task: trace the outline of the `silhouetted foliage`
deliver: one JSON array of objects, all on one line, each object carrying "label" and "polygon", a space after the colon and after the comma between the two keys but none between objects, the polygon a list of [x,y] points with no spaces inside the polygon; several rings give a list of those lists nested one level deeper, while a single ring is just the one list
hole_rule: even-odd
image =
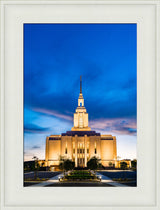
[{"label": "silhouetted foliage", "polygon": [[37,179],[38,175],[38,171],[40,167],[39,162],[38,164],[38,159],[35,155],[32,159],[34,159],[34,179]]},{"label": "silhouetted foliage", "polygon": [[126,170],[127,168],[127,163],[126,162],[122,162],[120,163],[120,167],[122,170]]},{"label": "silhouetted foliage", "polygon": [[112,162],[109,162],[109,167],[112,167],[113,166]]},{"label": "silhouetted foliage", "polygon": [[75,165],[75,162],[71,161],[70,159],[66,159],[62,157],[60,158],[59,169],[60,169],[64,171],[64,172],[67,171],[74,169]]},{"label": "silhouetted foliage", "polygon": [[131,166],[133,170],[137,170],[137,160],[136,159],[131,161]]},{"label": "silhouetted foliage", "polygon": [[41,167],[44,167],[45,163],[45,162],[44,160],[41,164]]},{"label": "silhouetted foliage", "polygon": [[94,170],[97,170],[100,166],[101,168],[101,164],[98,162],[101,160],[96,157],[92,157],[87,163],[87,167],[88,169],[96,171]]},{"label": "silhouetted foliage", "polygon": [[24,162],[24,172],[27,172],[34,171],[35,166],[35,162],[33,161],[28,161]]}]

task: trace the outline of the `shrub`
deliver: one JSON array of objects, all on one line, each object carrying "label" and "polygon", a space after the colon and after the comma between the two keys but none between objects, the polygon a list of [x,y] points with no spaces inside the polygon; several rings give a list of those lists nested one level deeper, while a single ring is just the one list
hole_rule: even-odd
[{"label": "shrub", "polygon": [[120,167],[122,170],[126,170],[127,168],[127,163],[126,162],[122,162],[120,163]]}]

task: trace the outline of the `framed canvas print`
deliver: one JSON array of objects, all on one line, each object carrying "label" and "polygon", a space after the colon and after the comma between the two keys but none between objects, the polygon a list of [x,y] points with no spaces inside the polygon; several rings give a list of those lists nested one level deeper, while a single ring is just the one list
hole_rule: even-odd
[{"label": "framed canvas print", "polygon": [[[136,127],[136,101],[137,46],[136,42],[137,38],[136,24],[93,24],[86,23],[74,24],[67,23],[63,24],[35,24],[24,24],[24,116],[24,186],[32,187],[37,186],[53,187],[58,186],[89,186],[123,186],[136,186]],[[71,113],[76,102],[77,97],[77,105],[75,113]],[[90,107],[90,114],[88,114],[86,106]],[[89,97],[88,104],[85,95]],[[117,64],[113,69],[113,63]],[[40,94],[40,90],[44,92]]]},{"label": "framed canvas print", "polygon": [[1,8],[1,98],[1,209],[8,209],[88,209],[92,208],[99,209],[159,209],[158,170],[159,105],[159,73],[158,69],[159,59],[159,2],[149,1],[140,2],[122,1],[117,2],[103,1],[96,2],[88,1],[48,1],[44,2],[36,1],[1,1]]}]

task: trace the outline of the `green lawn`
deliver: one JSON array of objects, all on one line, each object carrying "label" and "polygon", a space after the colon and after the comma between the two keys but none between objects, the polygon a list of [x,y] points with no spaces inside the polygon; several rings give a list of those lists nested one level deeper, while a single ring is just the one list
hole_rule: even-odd
[{"label": "green lawn", "polygon": [[87,171],[81,170],[83,171],[77,170],[79,171],[74,171],[70,172],[67,176],[66,174],[64,178],[62,181],[85,181],[83,180],[87,181],[85,180],[90,181],[99,181],[99,179],[89,171],[85,170]]}]

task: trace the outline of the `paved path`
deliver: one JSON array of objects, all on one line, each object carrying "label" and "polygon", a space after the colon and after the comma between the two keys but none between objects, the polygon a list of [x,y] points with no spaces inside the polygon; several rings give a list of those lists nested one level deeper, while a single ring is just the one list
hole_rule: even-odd
[{"label": "paved path", "polygon": [[118,187],[129,187],[129,186],[122,184],[112,180],[112,179],[106,176],[101,174],[101,173],[96,172],[96,175],[101,176],[101,181],[102,183],[106,183],[113,186]]},{"label": "paved path", "polygon": [[[97,177],[98,176],[101,176],[101,182],[104,183],[108,184],[115,187],[129,187],[129,186],[122,184],[112,180],[112,179],[106,176],[101,174],[101,173],[96,172]],[[59,181],[59,177],[64,175],[63,174],[62,172],[61,174],[59,174],[53,177],[46,181],[36,184],[35,184],[31,186],[38,187],[44,187],[48,185],[50,185],[50,186],[55,183],[58,183]]]},{"label": "paved path", "polygon": [[54,183],[59,182],[59,177],[64,175],[63,174],[62,172],[61,174],[59,174],[53,177],[46,181],[36,184],[35,184],[31,186],[38,187],[44,187],[48,185],[50,185]]},{"label": "paved path", "polygon": [[24,175],[33,174],[35,172],[26,172],[28,173],[24,173]]}]

